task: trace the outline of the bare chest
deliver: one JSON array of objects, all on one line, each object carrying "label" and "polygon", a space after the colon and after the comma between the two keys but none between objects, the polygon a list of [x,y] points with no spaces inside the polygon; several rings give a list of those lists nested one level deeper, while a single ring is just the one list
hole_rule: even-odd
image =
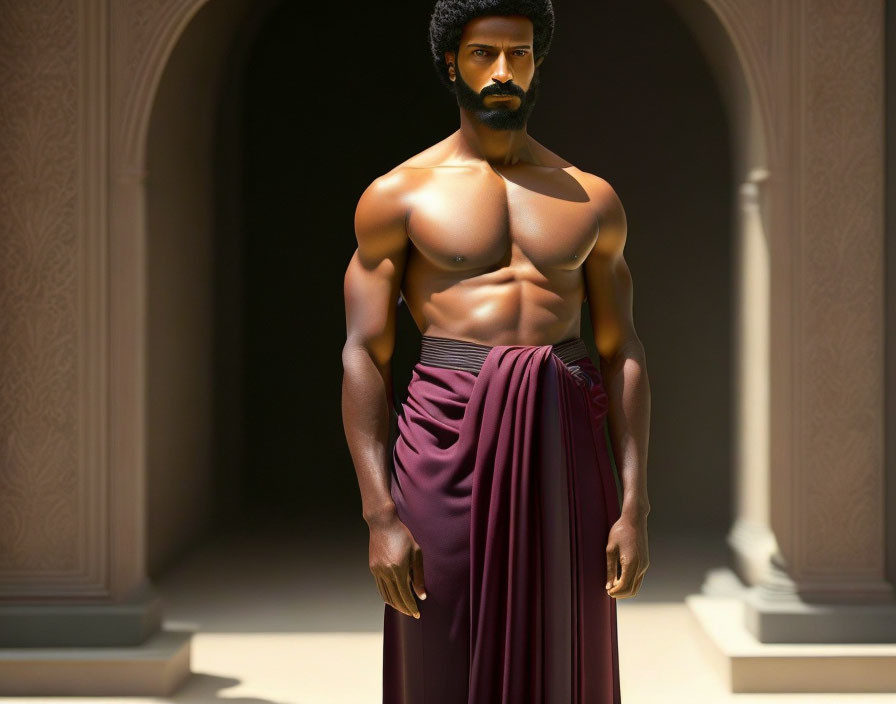
[{"label": "bare chest", "polygon": [[580,266],[596,241],[599,225],[596,209],[584,189],[575,178],[561,169],[527,166],[505,168],[499,172],[489,169],[478,171],[460,168],[433,169],[431,174],[410,196],[409,234],[416,248],[437,267],[451,270],[494,269],[503,266],[530,264],[540,269],[574,269]]}]

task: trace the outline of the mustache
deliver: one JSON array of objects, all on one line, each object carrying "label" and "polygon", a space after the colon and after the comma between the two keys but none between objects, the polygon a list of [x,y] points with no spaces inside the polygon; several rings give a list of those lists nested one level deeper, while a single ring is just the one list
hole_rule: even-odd
[{"label": "mustache", "polygon": [[480,91],[481,99],[491,95],[499,95],[516,96],[520,98],[525,98],[525,92],[518,86],[510,82],[503,84],[496,84],[487,86]]}]

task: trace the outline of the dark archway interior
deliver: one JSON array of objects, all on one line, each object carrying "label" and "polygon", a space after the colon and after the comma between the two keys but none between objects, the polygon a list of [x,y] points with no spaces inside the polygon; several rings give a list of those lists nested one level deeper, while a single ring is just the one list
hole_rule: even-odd
[{"label": "dark archway interior", "polygon": [[[417,1],[347,6],[335,3],[310,7],[288,2],[277,8],[258,36],[246,71],[244,149],[246,157],[242,195],[245,203],[244,237],[246,341],[244,362],[246,455],[240,495],[252,516],[292,518],[314,530],[337,531],[360,519],[360,498],[341,424],[341,350],[346,335],[342,276],[355,248],[353,221],[356,200],[370,181],[455,128],[450,103],[429,65],[425,35],[412,29],[427,26],[428,9]],[[413,322],[403,314],[395,386],[405,385],[415,346]]]},{"label": "dark archway interior", "polygon": [[[457,107],[432,70],[426,31],[432,5],[408,0],[374,4],[268,2],[255,5],[223,66],[211,150],[214,193],[212,389],[213,416],[209,528],[277,518],[316,535],[363,532],[358,487],[343,433],[340,404],[345,324],[342,287],[344,270],[355,248],[353,218],[356,201],[369,181],[458,128]],[[646,348],[653,396],[649,471],[652,533],[724,533],[730,526],[732,187],[729,134],[722,102],[704,57],[681,20],[662,0],[616,3],[568,0],[556,7],[557,23],[552,50],[543,66],[543,90],[528,127],[533,137],[571,162],[610,181],[626,206],[630,229],[626,255],[635,283],[635,323]],[[420,336],[405,308],[399,307],[398,350],[394,361],[396,397],[403,399]],[[177,489],[177,477],[168,477],[156,503]],[[164,389],[162,368],[150,377],[155,389]],[[582,336],[590,342],[587,310],[583,312]],[[166,418],[161,390],[159,403],[158,424]],[[201,55],[202,37],[191,39]]]}]

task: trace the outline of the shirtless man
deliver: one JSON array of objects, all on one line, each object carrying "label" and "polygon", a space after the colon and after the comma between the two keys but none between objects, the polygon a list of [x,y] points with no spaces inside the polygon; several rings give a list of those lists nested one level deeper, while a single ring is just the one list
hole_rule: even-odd
[{"label": "shirtless man", "polygon": [[[401,614],[420,619],[428,584],[423,568],[425,552],[398,515],[390,487],[390,418],[394,408],[390,367],[395,340],[396,302],[401,294],[422,335],[488,345],[547,345],[579,336],[582,304],[588,299],[604,387],[607,391],[610,438],[624,494],[620,515],[609,530],[606,547],[606,594],[616,599],[636,595],[648,566],[646,468],[650,397],[644,350],[632,323],[632,280],[623,255],[627,221],[620,199],[605,179],[580,170],[536,141],[526,132],[526,120],[538,90],[537,68],[545,56],[544,21],[538,26],[528,15],[485,15],[475,16],[464,25],[457,49],[443,52],[445,74],[457,90],[461,128],[373,181],[360,198],[354,218],[358,245],[345,274],[347,338],[344,350],[343,413],[345,429],[362,495],[363,516],[370,529],[369,565],[384,601]],[[435,52],[438,31],[431,29]]]}]

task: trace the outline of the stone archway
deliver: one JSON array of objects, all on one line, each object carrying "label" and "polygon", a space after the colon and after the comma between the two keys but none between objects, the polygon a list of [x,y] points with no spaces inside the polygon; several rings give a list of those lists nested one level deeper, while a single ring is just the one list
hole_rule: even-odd
[{"label": "stone archway", "polygon": [[[736,143],[737,170],[747,191],[762,183],[770,162],[766,147],[770,118],[768,86],[761,78],[763,68],[754,47],[762,27],[762,16],[751,6],[752,15],[745,17],[738,13],[735,3],[673,2],[693,29],[717,71],[729,105]],[[148,12],[140,17],[122,18],[122,46],[126,48],[125,65],[130,65],[129,75],[139,77],[122,82],[129,94],[120,103],[120,139],[113,143],[114,163],[118,163],[116,184],[122,191],[122,203],[140,204],[138,212],[145,212],[146,139],[156,88],[169,57],[181,34],[205,2],[195,0],[158,9],[152,21]],[[746,376],[741,385],[748,389],[760,389],[768,376],[768,360],[757,359],[756,335],[750,335],[745,338],[753,341],[743,365]],[[748,520],[742,523],[754,532],[764,530],[764,539],[768,543],[768,493],[753,491],[747,507]],[[755,302],[768,301],[767,285],[756,286],[756,270],[768,270],[767,250],[762,245],[753,247],[755,252],[766,252],[745,271],[743,279],[755,282],[742,288],[759,298],[749,303],[749,310],[756,311]],[[753,437],[766,435],[770,420],[767,412],[757,411],[763,404],[750,396],[748,404],[751,411],[743,431]],[[145,253],[145,218],[134,218],[121,230],[125,240]],[[752,444],[745,445],[751,472],[768,473],[768,455]],[[145,295],[146,283],[133,271],[126,277],[131,286],[140,285]],[[755,218],[748,231],[763,239],[768,224],[757,230]],[[757,321],[754,315],[749,322],[755,329],[769,326],[767,318]],[[131,363],[144,365],[144,369],[128,378],[145,378],[145,361],[131,358]],[[767,561],[767,553],[750,557],[744,564]],[[123,272],[135,263],[131,259],[112,269]],[[758,542],[753,539],[742,552],[749,553]],[[124,337],[145,333],[131,328]],[[745,212],[749,212],[751,199],[746,196]],[[756,212],[765,217],[755,197]],[[735,538],[745,531],[739,527],[733,534]],[[744,573],[753,574],[757,568],[748,567]],[[132,324],[137,319],[131,314],[127,319]]]},{"label": "stone archway", "polygon": [[[882,243],[883,218],[864,213],[861,224],[847,219],[829,203],[882,198],[881,131],[861,127],[880,125],[879,83],[851,81],[860,64],[881,73],[881,42],[866,48],[858,63],[836,63],[837,41],[824,41],[836,26],[883,26],[873,2],[852,2],[845,19],[831,3],[728,0],[669,0],[693,30],[715,70],[728,105],[733,133],[739,217],[734,225],[737,248],[738,306],[735,324],[737,423],[735,431],[736,519],[729,536],[741,577],[752,587],[748,624],[759,640],[780,640],[785,621],[793,639],[811,639],[812,625],[794,631],[793,620],[770,615],[781,610],[762,601],[768,593],[783,594],[797,612],[802,600],[829,602],[886,601],[893,597],[886,577],[882,528],[885,516],[880,487],[883,481],[882,400],[874,390],[883,377],[882,330],[876,324],[883,305],[883,275],[880,258],[839,259],[843,233],[848,233],[855,251],[869,252]],[[120,110],[120,140],[112,139],[112,181],[121,192],[111,194],[113,272],[127,272],[133,302],[142,300],[144,282],[134,255],[143,252],[144,220],[136,217],[115,231],[117,203],[127,212],[144,212],[145,130],[155,85],[179,33],[203,3],[197,0],[141,14],[124,14],[120,36],[129,37],[119,65],[129,68],[118,103],[113,80],[113,112]],[[113,305],[113,339],[129,339],[142,350],[139,309],[117,317]],[[844,624],[852,617],[840,611],[826,620],[827,638],[880,640],[871,626],[859,634]],[[832,170],[850,174],[857,156],[871,167],[833,189],[827,175]],[[848,522],[844,533],[834,534],[829,525],[842,513],[845,496],[850,514],[867,516],[869,520]],[[862,123],[851,122],[841,108],[844,95],[866,108]],[[139,469],[142,437],[135,434],[133,444],[120,447]],[[847,149],[836,150],[828,135],[837,128]],[[141,359],[130,356],[132,378],[142,378]],[[839,468],[848,464],[855,469],[852,482],[845,483]],[[845,426],[852,429],[846,443],[832,442]],[[123,418],[139,419],[142,411],[135,403]],[[857,353],[871,363],[861,368],[850,363]],[[840,276],[839,290],[830,297],[833,272]],[[115,267],[115,251],[126,256]],[[114,333],[117,320],[124,334]]]}]

